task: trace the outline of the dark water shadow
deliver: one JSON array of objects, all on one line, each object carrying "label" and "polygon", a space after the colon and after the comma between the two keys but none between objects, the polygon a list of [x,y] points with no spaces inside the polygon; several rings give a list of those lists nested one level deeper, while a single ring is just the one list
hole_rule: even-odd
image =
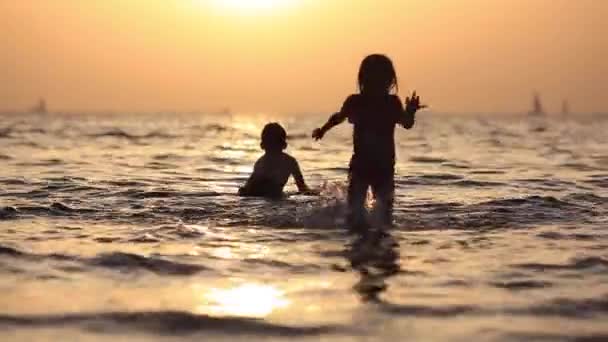
[{"label": "dark water shadow", "polygon": [[385,231],[371,230],[360,235],[346,248],[345,255],[349,262],[353,270],[359,273],[360,279],[353,287],[363,302],[381,302],[379,296],[388,289],[387,279],[395,275],[400,272],[399,255],[399,245],[397,241],[389,232]]}]

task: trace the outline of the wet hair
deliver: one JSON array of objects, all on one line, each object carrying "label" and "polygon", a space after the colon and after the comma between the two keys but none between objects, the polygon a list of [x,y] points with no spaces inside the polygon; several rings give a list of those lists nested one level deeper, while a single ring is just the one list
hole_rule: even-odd
[{"label": "wet hair", "polygon": [[278,123],[275,122],[273,123],[266,124],[262,131],[261,138],[261,148],[266,151],[281,151],[287,147],[287,135],[285,129]]},{"label": "wet hair", "polygon": [[378,54],[373,54],[366,57],[361,63],[358,75],[358,81],[359,91],[363,93],[376,91],[389,93],[393,91],[398,91],[398,85],[396,73],[392,61],[386,55]]}]

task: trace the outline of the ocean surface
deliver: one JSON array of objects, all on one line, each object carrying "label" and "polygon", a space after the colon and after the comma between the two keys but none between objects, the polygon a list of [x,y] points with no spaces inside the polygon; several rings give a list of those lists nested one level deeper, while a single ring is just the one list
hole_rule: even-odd
[{"label": "ocean surface", "polygon": [[[312,128],[325,122],[325,116],[269,117],[160,114],[70,115],[0,115],[0,332],[2,341],[381,341],[608,341],[608,117],[515,117],[439,115],[421,113],[413,130],[397,129],[397,147],[395,228],[382,234],[355,237],[344,230],[345,185],[351,149],[351,126],[343,124],[317,143],[308,138]],[[274,119],[284,124],[290,136],[288,152],[298,159],[308,184],[323,191],[319,197],[297,195],[291,181],[287,189],[289,198],[273,201],[235,196],[260,155],[259,136],[263,124]]]}]

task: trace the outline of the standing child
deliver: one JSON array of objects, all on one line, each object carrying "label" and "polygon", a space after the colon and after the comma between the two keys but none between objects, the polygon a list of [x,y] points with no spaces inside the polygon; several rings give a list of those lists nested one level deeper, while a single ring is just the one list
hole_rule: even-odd
[{"label": "standing child", "polygon": [[283,127],[277,123],[269,123],[263,129],[261,136],[261,147],[266,153],[256,161],[253,172],[244,186],[239,189],[239,195],[244,196],[256,196],[276,198],[283,196],[283,188],[287,182],[290,176],[293,176],[299,191],[307,193],[313,193],[306,185],[298,164],[297,160],[283,151],[287,146],[287,134]]},{"label": "standing child", "polygon": [[356,228],[364,224],[363,216],[365,212],[364,205],[368,187],[371,187],[376,203],[376,209],[379,213],[384,224],[391,226],[394,191],[394,176],[395,152],[394,131],[397,123],[408,129],[412,128],[415,120],[415,113],[426,106],[420,104],[420,98],[414,93],[406,99],[405,111],[399,97],[391,92],[398,90],[396,73],[392,61],[384,55],[374,54],[363,59],[359,70],[358,81],[360,93],[351,95],[345,101],[340,112],[333,114],[324,126],[314,130],[312,136],[316,140],[322,139],[326,132],[346,119],[354,125],[353,140],[354,150],[349,167],[348,204],[349,210],[347,219],[349,226]]}]

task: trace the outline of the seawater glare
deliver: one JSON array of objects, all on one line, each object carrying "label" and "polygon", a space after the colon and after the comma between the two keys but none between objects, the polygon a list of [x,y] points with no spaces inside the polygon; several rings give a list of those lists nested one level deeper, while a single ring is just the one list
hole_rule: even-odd
[{"label": "seawater glare", "polygon": [[358,240],[343,230],[345,186],[351,149],[349,124],[342,125],[317,144],[308,135],[325,116],[278,118],[290,135],[288,152],[298,159],[308,183],[323,190],[320,197],[295,195],[295,186],[288,186],[289,198],[279,201],[236,197],[236,190],[246,179],[260,153],[259,133],[267,118],[197,115],[4,115],[0,125],[0,316],[3,340],[165,341],[206,339],[232,341],[295,339],[305,341],[400,340],[425,341],[517,340],[593,341],[608,340],[608,149],[608,117],[557,118],[442,116],[420,113],[413,131],[397,130],[397,147],[395,228],[383,235]]}]

